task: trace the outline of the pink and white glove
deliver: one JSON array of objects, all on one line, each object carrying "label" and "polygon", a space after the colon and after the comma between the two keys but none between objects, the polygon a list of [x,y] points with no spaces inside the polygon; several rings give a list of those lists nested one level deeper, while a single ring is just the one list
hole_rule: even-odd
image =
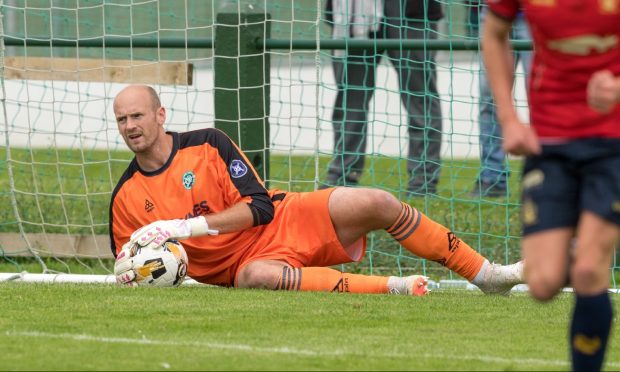
[{"label": "pink and white glove", "polygon": [[133,243],[127,242],[122,248],[118,255],[117,255],[114,267],[114,273],[116,277],[116,281],[118,284],[130,286],[137,286],[137,282],[135,280],[135,273],[133,269],[133,265],[132,252]]},{"label": "pink and white glove", "polygon": [[130,236],[130,243],[134,243],[142,247],[151,248],[155,248],[161,245],[166,241],[171,239],[180,240],[186,239],[190,237],[202,236],[207,234],[212,235],[217,235],[220,233],[216,230],[210,229],[204,216],[198,216],[198,217],[187,219],[162,220],[156,221],[137,230]]}]

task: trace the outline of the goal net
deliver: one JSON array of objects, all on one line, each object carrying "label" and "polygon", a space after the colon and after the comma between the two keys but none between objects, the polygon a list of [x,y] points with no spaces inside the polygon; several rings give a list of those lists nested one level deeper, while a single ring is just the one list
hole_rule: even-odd
[{"label": "goal net", "polygon": [[[108,235],[108,209],[113,188],[132,157],[118,133],[112,110],[113,97],[128,83],[147,83],[155,88],[168,111],[167,130],[182,131],[217,126],[218,121],[228,128],[256,120],[269,125],[253,132],[266,137],[259,148],[244,141],[243,130],[235,129],[242,149],[264,154],[262,171],[268,186],[291,191],[310,191],[324,184],[334,148],[333,113],[338,92],[333,61],[347,51],[325,47],[332,38],[332,28],[326,23],[325,0],[143,0],[5,0],[0,3],[2,41],[0,68],[3,131],[1,155],[0,272],[111,274],[113,264]],[[427,90],[410,91],[399,82],[397,65],[404,62],[387,53],[370,54],[380,56],[369,106],[365,147],[347,155],[366,155],[358,185],[386,189],[446,226],[492,261],[511,264],[520,258],[519,185],[521,158],[507,159],[508,184],[506,196],[492,197],[471,195],[481,168],[479,133],[479,94],[480,57],[477,51],[457,45],[478,45],[476,14],[468,0],[442,2],[444,17],[439,21],[428,19],[410,26],[428,37],[417,46],[423,61],[406,61],[418,69],[432,65],[437,71],[437,95]],[[217,82],[243,80],[247,70],[215,69],[218,63],[232,57],[219,54],[216,35],[219,26],[218,15],[223,14],[260,14],[267,22],[239,16],[239,30],[254,22],[265,30],[254,56],[268,57],[268,74],[259,88],[269,93],[265,100],[249,98],[220,115]],[[453,278],[451,273],[437,264],[419,259],[401,248],[384,232],[369,233],[367,255],[361,263],[341,266],[346,271],[395,275],[422,273],[438,278]],[[440,159],[410,159],[409,147],[411,115],[405,102],[407,95],[426,97],[435,95],[441,106]],[[408,185],[412,171],[407,162],[435,162],[441,174],[436,189],[427,183],[412,192]],[[515,93],[521,116],[527,117],[522,68],[518,68]],[[421,143],[429,143],[431,115],[427,113],[416,121],[423,124]],[[248,105],[257,105],[255,112],[267,112],[264,118],[247,116]],[[240,98],[251,89],[241,83],[234,93]],[[235,51],[248,46],[236,39],[230,46]],[[405,39],[394,39],[402,45],[393,50],[410,50]],[[433,41],[452,41],[438,50]],[[366,39],[375,51],[380,40]],[[269,47],[268,40],[280,42]]]}]

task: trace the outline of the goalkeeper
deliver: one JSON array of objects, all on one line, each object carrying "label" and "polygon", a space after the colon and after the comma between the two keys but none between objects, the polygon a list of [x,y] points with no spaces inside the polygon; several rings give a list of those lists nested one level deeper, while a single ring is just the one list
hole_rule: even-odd
[{"label": "goalkeeper", "polygon": [[116,96],[113,106],[119,132],[135,156],[115,187],[110,204],[110,232],[112,253],[116,256],[115,273],[119,283],[133,285],[135,280],[129,249],[132,245],[157,246],[169,239],[181,240],[189,257],[188,275],[199,282],[231,287],[315,291],[423,295],[427,293],[427,278],[423,276],[396,277],[371,276],[339,272],[327,266],[362,260],[365,253],[367,232],[384,228],[398,243],[417,256],[438,262],[462,276],[486,293],[507,294],[513,286],[523,282],[523,262],[505,266],[491,263],[448,230],[409,205],[399,201],[390,193],[377,189],[340,187],[311,192],[287,192],[266,189],[245,155],[224,133],[216,129],[204,129],[183,133],[165,132],[166,109],[162,107],[157,93],[150,86],[132,85],[125,88]]}]

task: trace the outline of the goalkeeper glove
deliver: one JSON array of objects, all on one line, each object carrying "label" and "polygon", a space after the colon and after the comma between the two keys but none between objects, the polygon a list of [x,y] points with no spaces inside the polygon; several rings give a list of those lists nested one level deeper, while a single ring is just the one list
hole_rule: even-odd
[{"label": "goalkeeper glove", "polygon": [[155,248],[159,246],[169,239],[182,240],[191,237],[201,236],[206,234],[213,235],[218,235],[220,231],[209,229],[205,216],[198,216],[198,217],[187,219],[164,220],[156,221],[137,230],[130,236],[130,242],[138,245],[142,247]]},{"label": "goalkeeper glove", "polygon": [[133,269],[133,262],[132,255],[133,257],[132,247],[135,247],[131,241],[124,244],[119,254],[117,255],[114,267],[114,273],[116,277],[116,281],[118,284],[130,286],[136,286],[137,284],[135,280],[135,273]]}]

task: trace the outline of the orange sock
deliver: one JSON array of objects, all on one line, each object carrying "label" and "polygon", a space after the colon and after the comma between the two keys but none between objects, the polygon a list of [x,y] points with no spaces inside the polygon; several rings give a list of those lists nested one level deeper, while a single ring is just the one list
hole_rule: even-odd
[{"label": "orange sock", "polygon": [[451,231],[442,225],[432,220],[408,204],[402,203],[403,207],[396,221],[386,229],[402,246],[419,257],[434,261],[439,263],[471,281],[480,270],[486,259],[461,240]]},{"label": "orange sock", "polygon": [[321,291],[358,293],[388,293],[388,277],[344,273],[327,267],[312,267],[296,268],[288,266],[284,266],[280,279],[276,288],[282,290]]}]

